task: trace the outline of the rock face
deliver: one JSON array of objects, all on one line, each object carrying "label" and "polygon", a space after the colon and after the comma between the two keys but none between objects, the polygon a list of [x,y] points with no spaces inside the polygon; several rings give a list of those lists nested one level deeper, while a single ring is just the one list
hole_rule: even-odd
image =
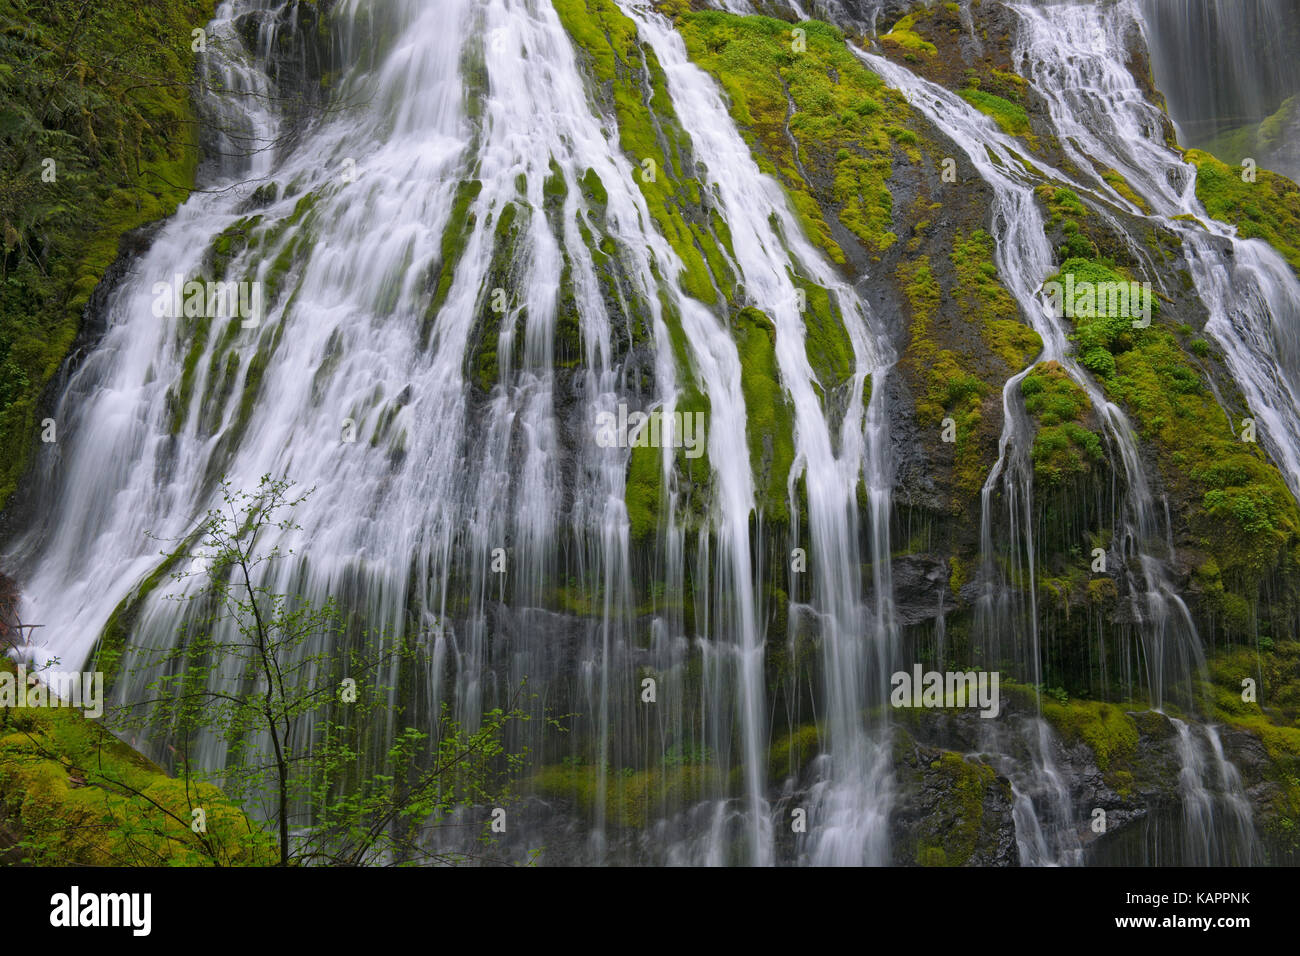
[{"label": "rock face", "polygon": [[922,745],[904,733],[895,746],[899,806],[890,821],[894,865],[951,866],[1019,866],[1011,782],[978,758]]}]

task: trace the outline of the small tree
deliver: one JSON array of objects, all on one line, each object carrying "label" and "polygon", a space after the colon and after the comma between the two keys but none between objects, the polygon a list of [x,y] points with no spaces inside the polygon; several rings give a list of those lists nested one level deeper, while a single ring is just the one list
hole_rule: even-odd
[{"label": "small tree", "polygon": [[426,664],[419,645],[409,639],[381,639],[361,632],[332,599],[319,605],[274,590],[268,583],[276,563],[294,553],[265,543],[272,533],[300,530],[290,515],[311,493],[293,494],[290,481],[263,476],[255,492],[238,491],[222,480],[222,506],[212,509],[169,558],[185,566],[171,574],[178,581],[198,577],[198,585],[173,598],[188,603],[186,621],[175,645],[150,653],[136,650],[137,666],[147,668],[150,692],[127,721],[169,741],[184,780],[203,778],[190,752],[198,739],[224,749],[224,769],[212,775],[229,797],[273,823],[279,865],[456,862],[465,857],[431,851],[422,840],[460,807],[503,804],[510,798],[510,778],[521,767],[524,754],[509,752],[503,743],[509,724],[530,719],[519,705],[522,686],[508,706],[485,713],[476,730],[462,728],[445,704],[424,729],[400,724],[407,707],[384,678],[416,673]]}]

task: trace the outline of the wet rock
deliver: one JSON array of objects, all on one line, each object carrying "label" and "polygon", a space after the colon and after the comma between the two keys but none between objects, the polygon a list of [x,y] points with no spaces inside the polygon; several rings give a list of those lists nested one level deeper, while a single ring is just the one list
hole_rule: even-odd
[{"label": "wet rock", "polygon": [[895,811],[891,819],[891,834],[895,865],[957,866],[1016,866],[1019,862],[1013,814],[1011,783],[978,758],[922,745],[904,735],[895,748],[899,790]]}]

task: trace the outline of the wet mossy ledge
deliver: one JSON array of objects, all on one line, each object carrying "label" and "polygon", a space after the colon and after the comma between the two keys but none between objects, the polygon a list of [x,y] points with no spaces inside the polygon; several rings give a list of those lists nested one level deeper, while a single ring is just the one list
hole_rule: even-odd
[{"label": "wet mossy ledge", "polygon": [[[1192,336],[1160,320],[1158,307],[1149,327],[1134,328],[1134,315],[1075,317],[1075,341],[1082,364],[1096,375],[1106,394],[1132,416],[1140,438],[1155,450],[1161,476],[1188,525],[1192,545],[1201,556],[1197,573],[1200,597],[1229,634],[1248,635],[1265,580],[1293,581],[1300,568],[1300,509],[1281,475],[1252,434],[1248,421],[1228,417],[1210,385],[1209,371],[1192,350]],[[1130,278],[1103,262],[1072,258],[1063,264],[1057,281],[1130,283]],[[1284,604],[1294,605],[1295,593],[1278,595]]]},{"label": "wet mossy ledge", "polygon": [[1089,397],[1058,362],[1050,361],[1039,364],[1021,380],[1020,387],[1026,411],[1038,426],[1031,452],[1036,483],[1047,489],[1059,488],[1074,476],[1089,475],[1105,460],[1102,440]]},{"label": "wet mossy ledge", "polygon": [[[1036,332],[1019,321],[1017,306],[999,280],[992,258],[992,238],[978,228],[968,238],[959,232],[951,236],[951,249],[942,271],[926,255],[900,264],[895,273],[904,291],[911,341],[900,363],[903,372],[922,384],[916,406],[917,422],[929,439],[931,458],[952,468],[953,509],[960,512],[976,497],[996,459],[1001,422],[1001,383],[1033,360],[1043,346]],[[972,344],[971,348],[953,348],[956,343]]]},{"label": "wet mossy ledge", "polygon": [[39,436],[38,417],[42,393],[76,338],[91,294],[119,253],[119,242],[135,229],[169,215],[190,194],[199,158],[197,125],[191,101],[196,59],[193,33],[212,17],[215,0],[106,0],[88,4],[66,0],[3,0],[0,4],[0,46],[5,50],[0,75],[0,220],[3,231],[3,280],[0,284],[0,508],[11,498]]},{"label": "wet mossy ledge", "polygon": [[[1038,95],[1026,80],[1016,73],[1010,56],[1014,46],[1015,17],[1003,4],[974,1],[965,13],[958,3],[917,3],[894,23],[880,23],[878,36],[857,38],[865,46],[875,46],[885,57],[898,62],[919,75],[954,92],[991,119],[1007,135],[1022,140],[1030,152],[1056,156],[1060,153],[1050,129],[1040,117]],[[972,18],[969,24],[963,19],[967,14]]]},{"label": "wet mossy ledge", "polygon": [[[66,707],[0,707],[0,859],[10,864],[69,866],[255,866],[274,864],[277,858],[273,842],[212,784],[175,779],[78,710]],[[204,810],[206,832],[198,833],[192,829],[194,808]],[[16,670],[10,660],[0,658],[0,669],[11,676]]]},{"label": "wet mossy ledge", "polygon": [[1244,167],[1228,165],[1206,151],[1192,149],[1186,152],[1185,157],[1196,169],[1196,195],[1211,217],[1236,226],[1241,237],[1265,240],[1286,259],[1295,272],[1300,276],[1300,187],[1288,178],[1264,169],[1253,170],[1253,182],[1243,177],[1250,175]]},{"label": "wet mossy ledge", "polygon": [[1244,732],[1258,739],[1264,752],[1241,768],[1246,786],[1258,788],[1264,811],[1261,828],[1279,862],[1300,863],[1300,641],[1286,641],[1263,637],[1253,646],[1226,647],[1209,658],[1209,679],[1204,690],[1212,699],[1212,716],[1226,728]]}]

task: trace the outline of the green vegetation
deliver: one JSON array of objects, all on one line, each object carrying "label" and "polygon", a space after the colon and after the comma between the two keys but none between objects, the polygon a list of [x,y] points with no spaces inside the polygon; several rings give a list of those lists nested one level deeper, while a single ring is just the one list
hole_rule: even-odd
[{"label": "green vegetation", "polygon": [[[10,861],[33,865],[92,866],[150,866],[263,865],[275,862],[273,842],[233,803],[209,783],[176,779],[117,739],[98,722],[69,707],[5,707],[0,710],[0,822],[9,839],[5,853]],[[206,815],[206,832],[194,832],[192,810],[201,807]],[[13,662],[0,658],[0,672],[15,674]]]},{"label": "green vegetation", "polygon": [[1242,237],[1263,239],[1272,245],[1290,264],[1300,275],[1300,188],[1287,178],[1263,169],[1256,170],[1254,182],[1242,181],[1242,167],[1230,167],[1206,152],[1189,149],[1185,158],[1197,168],[1196,194],[1211,217],[1236,225]]},{"label": "green vegetation", "polygon": [[687,806],[718,790],[724,781],[722,772],[711,763],[665,760],[663,766],[642,770],[626,768],[621,771],[571,761],[542,768],[532,779],[531,786],[539,795],[573,800],[583,812],[593,813],[599,804],[601,778],[604,777],[604,816],[616,827],[638,828],[647,826],[670,810]]},{"label": "green vegetation", "polygon": [[610,0],[555,0],[554,6],[563,24],[584,56],[618,121],[619,143],[626,156],[639,171],[634,176],[654,220],[683,263],[682,286],[693,297],[709,305],[717,303],[719,290],[728,299],[734,282],[701,203],[698,184],[685,176],[690,143],[677,122],[662,70],[652,50],[639,42],[634,25]]},{"label": "green vegetation", "polygon": [[977,229],[967,238],[960,230],[954,234],[950,259],[955,271],[955,286],[953,291],[960,313],[977,326],[987,348],[1004,363],[1008,370],[1019,371],[1043,348],[1039,334],[1020,320],[1018,307],[1014,299],[1000,281],[998,271],[992,260],[994,245],[992,237],[982,229]]},{"label": "green vegetation", "polygon": [[998,126],[1008,135],[1024,138],[1036,148],[1036,141],[1033,136],[1027,112],[1024,108],[1000,96],[972,87],[968,87],[959,91],[959,95],[978,110],[994,119]]},{"label": "green vegetation", "polygon": [[1061,260],[1092,259],[1098,257],[1098,244],[1085,229],[1091,230],[1093,218],[1074,191],[1064,187],[1042,184],[1035,189],[1036,195],[1046,206],[1050,215],[1044,226],[1049,233],[1059,228],[1065,240],[1058,249]]},{"label": "green vegetation", "polygon": [[966,865],[977,848],[982,833],[984,820],[984,799],[986,790],[996,784],[997,775],[993,768],[951,751],[944,751],[930,766],[929,770],[942,778],[943,807],[923,824],[923,831],[917,842],[915,860],[921,866],[957,867]]},{"label": "green vegetation", "polygon": [[1075,700],[1064,703],[1056,699],[1043,699],[1042,704],[1042,715],[1067,742],[1083,742],[1093,751],[1099,768],[1104,771],[1110,769],[1112,764],[1131,759],[1136,752],[1139,737],[1137,723],[1120,705],[1095,701]]},{"label": "green vegetation", "polygon": [[0,273],[0,506],[7,502],[25,468],[38,432],[36,416],[39,396],[72,344],[91,293],[117,255],[119,239],[132,229],[170,214],[189,193],[197,162],[190,89],[194,65],[190,33],[211,18],[214,0],[105,0],[89,4],[71,0],[0,0],[0,224],[3,230],[3,256]]},{"label": "green vegetation", "polygon": [[855,351],[844,325],[843,318],[837,304],[827,292],[819,286],[796,279],[795,285],[805,293],[806,309],[802,316],[805,329],[805,350],[810,364],[825,392],[832,391],[850,378],[855,368]]},{"label": "green vegetation", "polygon": [[737,343],[742,373],[741,385],[746,407],[746,431],[760,509],[772,519],[783,523],[789,521],[787,482],[794,455],[793,435],[794,431],[793,415],[780,383],[775,352],[776,330],[769,318],[758,309],[746,308],[735,315],[733,333]]},{"label": "green vegetation", "polygon": [[[1265,824],[1266,830],[1284,852],[1300,854],[1300,641],[1275,641],[1262,637],[1257,650],[1237,645],[1223,648],[1208,661],[1210,680],[1206,689],[1212,700],[1212,718],[1228,726],[1249,732],[1259,738],[1271,764],[1264,774],[1275,786]],[[1243,701],[1244,682],[1247,678],[1255,683],[1255,701]]]},{"label": "green vegetation", "polygon": [[[407,710],[413,676],[428,664],[418,646],[349,630],[349,618],[332,600],[317,606],[257,584],[265,568],[287,556],[262,542],[273,533],[299,530],[290,517],[308,496],[292,494],[290,481],[264,477],[255,492],[238,492],[222,480],[220,506],[210,510],[170,557],[173,579],[199,578],[197,587],[189,590],[180,634],[173,645],[137,646],[134,662],[152,705],[147,711],[112,715],[111,725],[148,739],[163,738],[181,768],[180,794],[190,797],[215,790],[188,758],[199,736],[214,735],[228,758],[219,774],[225,793],[270,826],[244,824],[239,835],[264,851],[271,847],[278,865],[365,865],[381,862],[457,862],[460,857],[418,847],[413,838],[444,821],[457,806],[499,805],[510,798],[509,777],[521,767],[523,755],[508,751],[503,742],[508,725],[530,719],[516,704],[486,712],[471,732],[452,719],[447,708],[411,727],[417,715]],[[271,743],[266,753],[251,748],[260,736]],[[212,862],[223,862],[204,844]]]},{"label": "green vegetation", "polygon": [[1129,351],[1137,344],[1156,337],[1160,332],[1148,334],[1149,328],[1135,328],[1134,323],[1145,321],[1144,310],[1149,308],[1152,317],[1159,312],[1159,304],[1153,293],[1146,293],[1114,268],[1113,263],[1079,258],[1065,260],[1057,274],[1047,281],[1059,286],[1055,307],[1074,321],[1076,332],[1073,338],[1077,345],[1081,364],[1103,379],[1113,377],[1115,370],[1115,357]]},{"label": "green vegetation", "polygon": [[791,729],[787,734],[775,736],[769,749],[768,762],[768,779],[775,782],[782,782],[788,778],[797,775],[822,749],[823,729],[814,723]]},{"label": "green vegetation", "polygon": [[[965,499],[977,495],[991,466],[996,439],[992,420],[985,421],[986,405],[997,397],[996,381],[1024,367],[1042,348],[1041,338],[1019,320],[1017,305],[1000,281],[992,258],[993,240],[985,231],[976,229],[971,235],[955,232],[950,260],[953,268],[950,295],[953,317],[940,313],[945,294],[928,255],[900,263],[895,273],[903,288],[910,315],[911,339],[901,364],[915,375],[924,389],[917,402],[917,419],[924,428],[939,430],[947,417],[955,423],[954,486],[957,494]],[[963,331],[977,343],[962,351],[939,346],[938,332]]]},{"label": "green vegetation", "polygon": [[[1240,630],[1248,621],[1240,600],[1253,605],[1262,579],[1273,573],[1296,567],[1300,548],[1300,512],[1280,474],[1256,442],[1241,439],[1171,329],[1154,321],[1149,328],[1134,328],[1131,313],[1117,314],[1108,309],[1082,308],[1083,298],[1076,298],[1075,338],[1082,363],[1097,375],[1108,397],[1129,410],[1142,438],[1155,444],[1164,481],[1176,500],[1188,503],[1190,525],[1208,559],[1201,570],[1208,607],[1221,614],[1230,630]],[[1073,259],[1063,263],[1057,282],[1073,275],[1076,284],[1129,281],[1106,262]],[[1152,313],[1158,314],[1157,302],[1152,301]]]},{"label": "green vegetation", "polygon": [[1038,428],[1032,451],[1036,480],[1049,487],[1061,484],[1068,476],[1089,473],[1104,457],[1100,436],[1083,423],[1091,408],[1091,403],[1085,393],[1056,361],[1040,364],[1020,382],[1026,410],[1036,421]]},{"label": "green vegetation", "polygon": [[1144,213],[1150,214],[1151,210],[1147,202],[1138,194],[1134,191],[1129,183],[1120,173],[1113,169],[1106,169],[1101,171],[1101,178],[1122,196],[1133,204]]},{"label": "green vegetation", "polygon": [[908,54],[919,54],[930,56],[937,54],[937,47],[914,30],[919,13],[904,16],[887,32],[880,36],[881,43],[887,46],[894,46]]},{"label": "green vegetation", "polygon": [[940,349],[933,338],[932,329],[938,315],[941,293],[927,255],[898,266],[897,275],[904,288],[911,314],[911,341],[903,361],[915,369],[927,389],[917,405],[917,416],[921,426],[938,431],[946,418],[952,418],[956,428],[954,448],[956,489],[963,497],[973,497],[982,485],[987,469],[980,453],[977,437],[982,423],[984,400],[995,391],[974,369],[970,357],[949,349]]},{"label": "green vegetation", "polygon": [[437,265],[437,278],[433,296],[425,313],[421,328],[421,346],[427,347],[434,322],[450,291],[456,268],[463,254],[465,246],[475,227],[476,218],[470,207],[481,192],[482,184],[477,180],[468,180],[458,183],[454,196],[451,213],[441,241],[439,261]]},{"label": "green vegetation", "polygon": [[513,306],[510,295],[517,265],[525,259],[518,248],[526,235],[531,208],[526,204],[510,202],[503,207],[495,224],[492,256],[477,303],[478,317],[474,325],[466,358],[466,377],[483,393],[490,393],[501,379],[501,363],[498,352],[504,330],[502,321],[508,316],[515,332],[511,367],[516,368],[523,352],[524,335],[523,328],[527,320],[526,308]]},{"label": "green vegetation", "polygon": [[892,232],[892,195],[887,185],[897,149],[914,162],[920,159],[909,109],[899,94],[890,90],[851,53],[838,29],[817,21],[804,21],[806,50],[794,50],[790,23],[763,17],[740,17],[711,10],[679,16],[677,24],[692,60],[715,77],[727,96],[731,114],[747,139],[760,166],[783,184],[806,232],[838,264],[846,259],[823,213],[830,213],[872,254],[887,249],[897,238]]}]

